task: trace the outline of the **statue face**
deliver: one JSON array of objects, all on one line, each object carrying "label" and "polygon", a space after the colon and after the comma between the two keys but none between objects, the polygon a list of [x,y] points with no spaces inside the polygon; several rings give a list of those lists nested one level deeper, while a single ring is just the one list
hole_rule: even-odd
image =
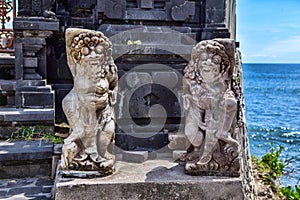
[{"label": "statue face", "polygon": [[219,76],[221,68],[221,63],[222,61],[221,56],[214,54],[208,54],[207,52],[203,52],[201,55],[200,60],[198,64],[198,68],[200,69],[200,72],[205,83],[213,83]]},{"label": "statue face", "polygon": [[102,45],[101,45],[94,46],[84,46],[81,50],[81,58],[82,64],[87,65],[96,65],[98,66],[104,64],[105,60],[104,49]]}]

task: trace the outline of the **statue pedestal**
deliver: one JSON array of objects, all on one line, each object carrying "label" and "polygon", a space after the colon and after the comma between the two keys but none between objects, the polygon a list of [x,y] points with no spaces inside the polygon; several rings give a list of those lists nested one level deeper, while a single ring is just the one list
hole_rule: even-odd
[{"label": "statue pedestal", "polygon": [[117,168],[115,173],[107,177],[87,179],[88,178],[63,178],[59,170],[56,178],[55,191],[55,199],[58,200],[65,199],[63,200],[88,199],[107,199],[111,200],[126,199],[136,200],[141,199],[218,199],[245,199],[244,189],[242,182],[242,177],[238,177],[234,178],[230,177],[200,176],[195,176],[185,175],[183,167],[169,160],[150,160],[141,164],[135,163],[129,163],[122,161],[117,161],[115,167]]}]

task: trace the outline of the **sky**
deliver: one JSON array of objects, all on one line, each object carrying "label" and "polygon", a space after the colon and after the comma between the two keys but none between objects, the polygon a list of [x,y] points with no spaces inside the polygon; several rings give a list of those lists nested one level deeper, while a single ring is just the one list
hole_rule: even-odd
[{"label": "sky", "polygon": [[237,0],[237,39],[240,43],[240,47],[239,49],[242,53],[242,58],[244,63],[300,63],[300,0]]},{"label": "sky", "polygon": [[[237,39],[240,43],[240,50],[242,53],[242,58],[244,63],[300,63],[300,0],[236,0],[237,4]],[[11,23],[7,23],[7,29],[12,27]]]}]

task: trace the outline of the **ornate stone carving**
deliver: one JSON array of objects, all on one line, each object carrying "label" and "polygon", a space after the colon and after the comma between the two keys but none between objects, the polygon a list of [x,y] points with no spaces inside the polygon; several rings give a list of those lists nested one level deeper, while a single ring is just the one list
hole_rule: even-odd
[{"label": "ornate stone carving", "polygon": [[[231,67],[232,61],[228,54],[226,49],[223,44],[215,40],[209,40],[198,43],[193,49],[191,59],[184,71],[183,89],[184,93],[183,98],[183,102],[186,115],[185,130],[185,134],[188,140],[191,144],[184,158],[186,173],[191,174],[215,175],[222,174],[226,174],[234,176],[238,174],[239,168],[238,148],[239,146],[235,133],[237,106],[235,95],[231,89],[232,68]],[[224,43],[233,43],[233,41],[220,40]]]},{"label": "ornate stone carving", "polygon": [[86,171],[98,171],[103,175],[111,174],[114,169],[115,157],[112,153],[114,142],[115,119],[113,107],[116,101],[117,89],[117,69],[112,57],[112,45],[108,38],[99,32],[83,29],[69,28],[66,32],[66,47],[68,64],[74,79],[74,87],[63,100],[63,109],[67,117],[70,127],[70,136],[65,139],[62,152],[62,169],[68,169]]},{"label": "ornate stone carving", "polygon": [[55,19],[56,17],[55,12],[54,14],[51,10],[52,6],[55,2],[54,0],[20,0],[18,1],[19,5],[19,9],[18,14],[20,16],[42,16],[46,18],[51,18]]},{"label": "ornate stone carving", "polygon": [[174,0],[170,2],[174,4],[171,10],[171,15],[173,20],[176,21],[187,21],[192,19],[195,14],[195,2],[185,1],[182,0],[181,2],[175,1]]}]

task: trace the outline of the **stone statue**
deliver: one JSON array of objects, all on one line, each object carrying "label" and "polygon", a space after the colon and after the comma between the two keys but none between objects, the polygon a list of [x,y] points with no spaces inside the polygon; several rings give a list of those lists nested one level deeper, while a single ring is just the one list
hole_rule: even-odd
[{"label": "stone statue", "polygon": [[62,169],[68,169],[84,171],[98,171],[104,175],[112,173],[115,161],[115,157],[112,153],[114,142],[115,120],[113,107],[116,102],[118,77],[117,76],[117,69],[112,57],[112,45],[108,38],[100,32],[83,29],[70,28],[66,30],[66,43],[67,61],[74,80],[74,86],[67,96],[63,100],[62,105],[70,126],[70,136],[65,139],[62,151]]},{"label": "stone statue", "polygon": [[224,46],[219,42],[215,40],[206,40],[199,43],[193,48],[192,53],[191,60],[184,70],[183,89],[183,101],[185,112],[185,127],[184,131],[187,138],[191,145],[188,149],[187,154],[184,156],[185,160],[185,169],[187,174],[213,174],[206,172],[217,171],[238,171],[239,166],[238,159],[238,148],[239,144],[236,138],[234,131],[236,123],[237,103],[235,95],[231,89],[231,80],[232,72],[231,63]]}]

